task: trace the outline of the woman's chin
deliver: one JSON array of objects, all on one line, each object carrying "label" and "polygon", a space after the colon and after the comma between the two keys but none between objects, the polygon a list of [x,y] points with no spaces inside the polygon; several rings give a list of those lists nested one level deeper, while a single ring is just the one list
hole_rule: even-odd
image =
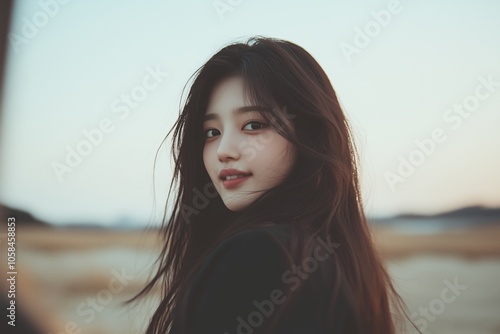
[{"label": "woman's chin", "polygon": [[240,212],[244,210],[245,208],[249,206],[250,202],[246,200],[226,200],[228,201],[224,201],[224,205],[225,205],[227,209],[233,212]]}]

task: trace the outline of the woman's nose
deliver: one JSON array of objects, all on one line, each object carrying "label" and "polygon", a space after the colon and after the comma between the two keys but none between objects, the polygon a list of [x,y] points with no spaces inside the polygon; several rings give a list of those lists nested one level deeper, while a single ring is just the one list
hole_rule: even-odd
[{"label": "woman's nose", "polygon": [[241,154],[239,147],[240,140],[237,135],[231,134],[230,132],[221,135],[219,145],[217,151],[218,158],[221,162],[229,160],[237,160],[240,158]]}]

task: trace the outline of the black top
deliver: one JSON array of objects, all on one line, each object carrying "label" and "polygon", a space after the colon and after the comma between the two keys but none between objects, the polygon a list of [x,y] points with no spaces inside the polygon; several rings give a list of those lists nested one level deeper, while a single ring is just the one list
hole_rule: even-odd
[{"label": "black top", "polygon": [[[328,257],[329,245],[323,242],[323,249],[317,252],[318,258],[296,263],[296,267],[308,264],[308,270],[293,271],[297,269],[286,264],[284,252],[271,235],[275,236],[286,246],[288,245],[290,229],[289,225],[277,225],[256,228],[237,233],[220,243],[208,256],[195,275],[188,298],[189,311],[188,317],[189,329],[187,333],[180,333],[177,328],[175,318],[170,334],[215,334],[258,333],[264,322],[268,323],[286,298],[283,294],[287,289],[293,291],[300,285],[305,284],[305,291],[293,308],[292,316],[282,317],[274,334],[302,334],[323,333],[320,323],[322,318],[335,316],[334,322],[338,327],[337,333],[344,333],[345,304],[340,304],[334,309],[335,314],[327,314],[327,301],[330,296],[327,287],[318,286],[306,278],[307,272],[314,274],[314,261],[321,261]],[[335,278],[331,277],[331,287]]]}]

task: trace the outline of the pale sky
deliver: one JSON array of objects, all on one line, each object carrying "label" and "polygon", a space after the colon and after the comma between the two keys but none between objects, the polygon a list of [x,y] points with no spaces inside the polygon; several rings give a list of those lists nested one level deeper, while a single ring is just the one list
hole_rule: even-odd
[{"label": "pale sky", "polygon": [[[153,161],[156,150],[177,116],[182,88],[194,71],[224,45],[256,35],[287,39],[303,47],[314,56],[327,73],[353,127],[362,160],[362,182],[366,211],[369,216],[386,216],[401,213],[436,213],[470,205],[500,206],[500,2],[490,1],[352,1],[105,1],[74,1],[43,9],[38,1],[18,1],[11,30],[1,127],[0,202],[29,211],[39,218],[58,224],[93,222],[105,225],[124,218],[145,224],[160,216],[171,177],[170,137],[159,158],[156,175],[156,210],[153,210]],[[89,153],[79,161],[72,160],[72,171],[57,175],[53,164],[67,165],[68,150],[79,150]],[[84,132],[99,128],[106,133],[89,144]],[[413,169],[403,175],[401,159]],[[121,99],[130,94],[134,100],[126,102]],[[390,172],[394,186],[386,180]]]}]

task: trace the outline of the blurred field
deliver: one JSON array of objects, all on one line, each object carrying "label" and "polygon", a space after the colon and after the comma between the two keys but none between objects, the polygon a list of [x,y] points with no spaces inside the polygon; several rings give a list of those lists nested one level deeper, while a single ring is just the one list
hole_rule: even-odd
[{"label": "blurred field", "polygon": [[445,233],[427,234],[423,235],[417,234],[406,234],[400,233],[390,228],[379,227],[375,230],[374,239],[378,248],[382,255],[387,258],[398,258],[425,253],[442,255],[459,256],[470,259],[486,257],[496,257],[500,258],[500,224],[496,224],[469,228],[462,228],[454,230],[450,230]]},{"label": "blurred field", "polygon": [[[64,333],[64,327],[71,322],[85,334],[110,333],[140,334],[157,302],[158,291],[151,297],[136,306],[121,307],[120,302],[132,296],[146,283],[159,250],[157,231],[120,231],[92,229],[59,229],[27,227],[18,227],[17,236],[17,260],[18,274],[16,303],[22,306],[43,328],[44,333]],[[413,320],[420,324],[425,333],[449,333],[500,334],[500,252],[500,226],[492,226],[455,230],[437,234],[403,234],[389,228],[377,227],[374,231],[374,240],[387,265],[396,286],[407,303]],[[455,291],[442,292],[451,284],[458,284],[461,288]],[[1,244],[5,246],[5,234],[1,234]]]}]

